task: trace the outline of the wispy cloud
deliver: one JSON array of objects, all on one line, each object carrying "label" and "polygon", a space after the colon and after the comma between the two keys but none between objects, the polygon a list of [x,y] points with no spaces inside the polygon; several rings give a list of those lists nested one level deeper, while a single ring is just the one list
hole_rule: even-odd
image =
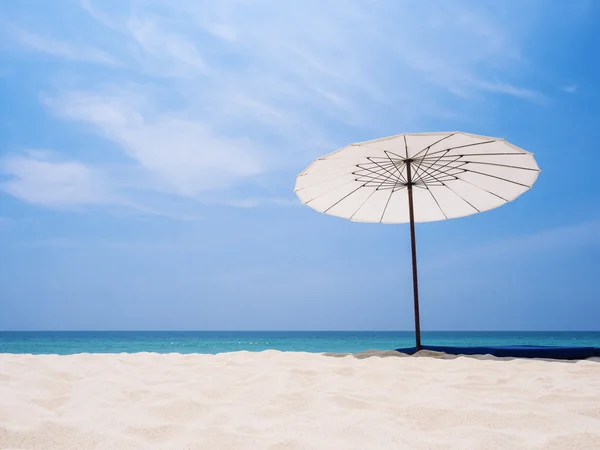
[{"label": "wispy cloud", "polygon": [[572,94],[577,92],[578,90],[578,85],[576,84],[572,84],[562,88],[562,89],[564,92]]},{"label": "wispy cloud", "polygon": [[228,188],[240,181],[260,174],[266,170],[267,164],[262,157],[260,149],[249,140],[216,133],[206,122],[174,113],[164,113],[148,103],[144,96],[131,91],[119,91],[95,92],[73,91],[46,100],[52,111],[60,117],[89,124],[97,133],[116,144],[144,173],[145,188],[193,197],[204,191]]},{"label": "wispy cloud", "polygon": [[542,99],[543,97],[542,93],[525,88],[519,88],[512,85],[498,82],[478,81],[477,83],[481,88],[489,91],[503,94],[507,94],[512,96],[521,98],[526,99]]},{"label": "wispy cloud", "polygon": [[110,190],[102,176],[91,168],[81,163],[74,161],[64,160],[51,153],[44,151],[29,151],[22,155],[10,156],[0,161],[0,171],[10,178],[0,183],[0,188],[8,194],[27,202],[44,206],[60,207],[107,203],[113,203],[117,200],[110,192]]},{"label": "wispy cloud", "polygon": [[42,36],[20,28],[10,27],[9,34],[17,44],[30,50],[47,54],[56,57],[71,61],[76,61],[100,64],[114,65],[118,62],[108,53],[93,47],[54,39],[47,36]]},{"label": "wispy cloud", "polygon": [[142,66],[152,73],[167,76],[193,77],[208,71],[205,61],[191,40],[163,30],[153,19],[141,17],[132,17],[127,22],[127,30],[142,52],[134,52],[134,56]]},{"label": "wispy cloud", "polygon": [[[112,143],[125,156],[127,162],[100,170],[93,163],[79,161],[72,149],[62,149],[72,163],[104,175],[105,183],[121,196],[137,196],[136,192],[157,192],[195,200],[219,199],[226,204],[251,206],[288,203],[287,191],[267,189],[269,177],[283,173],[290,178],[310,160],[360,137],[366,139],[384,133],[425,128],[434,121],[457,117],[472,106],[471,100],[492,94],[515,97],[524,101],[538,100],[544,96],[521,81],[528,62],[520,47],[520,37],[527,24],[523,15],[516,21],[505,21],[514,6],[490,9],[469,2],[435,3],[336,1],[270,2],[153,1],[110,10],[100,1],[82,0],[81,9],[101,32],[94,34],[94,46],[83,43],[52,41],[22,30],[17,35],[21,46],[66,59],[110,64],[119,61],[113,73],[63,83],[44,95],[45,103],[56,117],[72,122]],[[248,183],[255,183],[252,191],[247,193]],[[29,183],[29,189],[42,186]]]}]

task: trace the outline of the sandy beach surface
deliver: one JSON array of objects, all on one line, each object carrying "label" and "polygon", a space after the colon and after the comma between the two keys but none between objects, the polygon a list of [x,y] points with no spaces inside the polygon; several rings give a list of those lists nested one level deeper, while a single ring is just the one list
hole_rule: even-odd
[{"label": "sandy beach surface", "polygon": [[149,354],[82,354],[69,356],[0,354],[0,448],[5,449],[438,449],[600,449],[600,361],[556,362],[537,360],[501,360],[493,358],[383,357],[394,353],[382,353],[372,357],[336,356],[302,353],[267,351],[259,353],[242,352],[213,355]]}]

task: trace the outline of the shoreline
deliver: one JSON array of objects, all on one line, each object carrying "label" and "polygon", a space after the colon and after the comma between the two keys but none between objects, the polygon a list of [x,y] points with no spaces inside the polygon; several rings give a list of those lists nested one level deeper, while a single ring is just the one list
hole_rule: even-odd
[{"label": "shoreline", "polygon": [[332,352],[328,351],[320,352],[270,349],[262,350],[240,350],[211,353],[189,352],[191,353],[142,351],[130,352],[82,352],[65,354],[51,353],[14,353],[0,352],[0,358],[8,356],[21,356],[42,357],[46,356],[57,357],[72,357],[81,355],[90,356],[94,355],[101,356],[146,355],[165,356],[172,355],[185,357],[192,356],[206,357],[213,356],[236,355],[285,354],[316,355],[337,358],[353,357],[355,359],[384,358],[427,358],[448,360],[462,358],[481,360],[495,360],[499,361],[522,360],[575,363],[581,361],[600,362],[600,357],[593,356],[588,358],[571,360],[556,358],[500,357],[485,353],[477,354],[453,354],[429,350],[422,350],[413,354],[404,353],[396,350],[385,350],[373,349],[356,352]]}]

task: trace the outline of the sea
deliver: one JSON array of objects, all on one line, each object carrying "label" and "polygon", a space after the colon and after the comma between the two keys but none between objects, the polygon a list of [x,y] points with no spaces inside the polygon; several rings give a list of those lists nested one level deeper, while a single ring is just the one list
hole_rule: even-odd
[{"label": "sea", "polygon": [[[167,353],[193,353],[212,354],[241,351],[257,352],[272,349],[281,351],[353,353],[369,350],[389,350],[414,346],[414,333],[402,331],[383,332],[379,331],[38,331],[34,332],[0,331],[0,353],[33,354],[56,354],[63,355],[83,353],[131,353],[144,352]],[[600,347],[600,331],[588,332],[466,332],[431,331],[422,333],[422,343],[427,345],[466,346],[530,345]]]}]

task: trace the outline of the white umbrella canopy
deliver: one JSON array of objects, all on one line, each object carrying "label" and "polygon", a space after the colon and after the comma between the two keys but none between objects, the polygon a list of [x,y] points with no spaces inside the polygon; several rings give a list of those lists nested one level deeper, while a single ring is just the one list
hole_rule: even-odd
[{"label": "white umbrella canopy", "polygon": [[415,222],[428,222],[466,216],[498,207],[514,199],[529,189],[537,179],[539,169],[532,154],[513,145],[502,139],[457,132],[439,133],[404,134],[353,144],[316,160],[297,177],[295,191],[302,202],[320,212],[360,222],[403,223],[410,222],[407,191],[408,179],[407,166],[410,165],[413,190]]},{"label": "white umbrella canopy", "polygon": [[358,222],[373,222],[394,224],[410,222],[411,232],[416,341],[417,350],[421,349],[418,303],[418,288],[414,223],[435,221],[461,217],[493,209],[513,200],[531,188],[538,176],[540,170],[532,154],[502,139],[460,132],[403,134],[352,144],[316,160],[296,177],[295,192],[302,202],[320,212]]}]

